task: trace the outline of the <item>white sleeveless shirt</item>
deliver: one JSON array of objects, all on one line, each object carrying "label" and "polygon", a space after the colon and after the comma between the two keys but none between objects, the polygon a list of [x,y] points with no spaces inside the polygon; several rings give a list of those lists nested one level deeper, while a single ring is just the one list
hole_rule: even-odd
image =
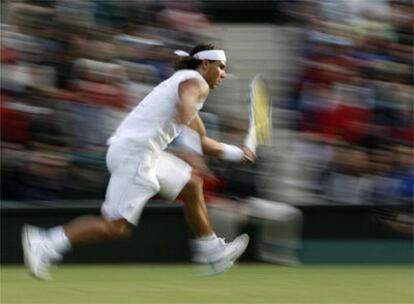
[{"label": "white sleeveless shirt", "polygon": [[[177,105],[179,101],[179,87],[180,83],[189,79],[201,79],[205,81],[199,72],[195,70],[179,70],[169,78],[158,85],[129,113],[108,141],[109,145],[119,143],[131,148],[146,147],[156,151],[163,150],[178,136],[181,131],[183,126],[178,120],[178,112]],[[201,109],[205,100],[203,100],[196,106],[196,113]]]}]

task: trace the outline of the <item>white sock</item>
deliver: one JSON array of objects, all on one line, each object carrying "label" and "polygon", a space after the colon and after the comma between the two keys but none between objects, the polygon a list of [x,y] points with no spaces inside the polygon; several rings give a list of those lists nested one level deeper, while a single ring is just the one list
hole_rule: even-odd
[{"label": "white sock", "polygon": [[213,232],[211,235],[208,236],[204,236],[197,239],[200,241],[211,241],[216,239],[217,237],[215,233]]},{"label": "white sock", "polygon": [[221,247],[219,240],[215,233],[210,234],[212,235],[197,238],[194,242],[194,250],[198,252],[211,253],[213,253],[219,251]]},{"label": "white sock", "polygon": [[64,232],[64,230],[62,226],[57,226],[52,228],[51,228],[47,231],[48,237],[48,238],[54,249],[57,253],[62,254],[63,254],[71,249],[71,245],[69,240]]}]

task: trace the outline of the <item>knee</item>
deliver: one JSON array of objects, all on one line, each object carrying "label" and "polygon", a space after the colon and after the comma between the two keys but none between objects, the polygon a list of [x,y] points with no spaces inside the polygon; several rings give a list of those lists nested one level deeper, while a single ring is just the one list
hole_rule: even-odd
[{"label": "knee", "polygon": [[196,175],[192,175],[190,180],[188,184],[187,185],[194,191],[199,191],[203,189],[203,179],[200,177]]},{"label": "knee", "polygon": [[132,231],[132,228],[130,223],[124,219],[120,219],[122,220],[111,221],[106,223],[106,230],[109,238],[126,238],[130,236]]},{"label": "knee", "polygon": [[194,196],[202,193],[203,185],[203,180],[201,177],[194,175],[192,175],[190,179],[184,188],[183,191],[184,196]]}]

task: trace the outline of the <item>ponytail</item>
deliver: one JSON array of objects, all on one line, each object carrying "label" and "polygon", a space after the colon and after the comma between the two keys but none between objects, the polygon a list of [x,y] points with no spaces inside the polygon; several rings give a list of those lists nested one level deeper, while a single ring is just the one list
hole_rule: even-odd
[{"label": "ponytail", "polygon": [[174,68],[175,70],[190,69],[195,70],[200,65],[202,61],[194,58],[191,56],[187,56],[185,57],[178,57],[174,63]]}]

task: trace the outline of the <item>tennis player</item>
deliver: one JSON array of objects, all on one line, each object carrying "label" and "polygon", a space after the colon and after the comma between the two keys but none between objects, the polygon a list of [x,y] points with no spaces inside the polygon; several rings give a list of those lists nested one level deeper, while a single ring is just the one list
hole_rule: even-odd
[{"label": "tennis player", "polygon": [[166,151],[167,146],[178,136],[183,144],[200,154],[216,156],[229,161],[243,162],[254,159],[254,155],[249,149],[221,143],[206,136],[204,126],[198,114],[211,89],[216,88],[225,77],[226,58],[225,52],[209,44],[202,44],[195,47],[189,54],[182,51],[175,52],[179,57],[174,74],[154,88],[127,116],[108,141],[107,166],[111,175],[100,216],[82,216],[64,225],[45,229],[27,225],[22,229],[22,241],[25,263],[31,274],[40,279],[50,279],[49,266],[60,261],[64,253],[80,245],[130,236],[132,227],[138,224],[144,205],[154,195],[159,194],[169,200],[174,200],[179,194],[184,202],[184,215],[189,226],[195,235],[193,250],[193,261],[207,265],[212,273],[220,273],[228,270],[243,253],[248,245],[249,237],[244,233],[228,244],[216,236],[211,226],[202,191],[203,185],[201,174],[210,174],[201,157],[191,164]]}]

